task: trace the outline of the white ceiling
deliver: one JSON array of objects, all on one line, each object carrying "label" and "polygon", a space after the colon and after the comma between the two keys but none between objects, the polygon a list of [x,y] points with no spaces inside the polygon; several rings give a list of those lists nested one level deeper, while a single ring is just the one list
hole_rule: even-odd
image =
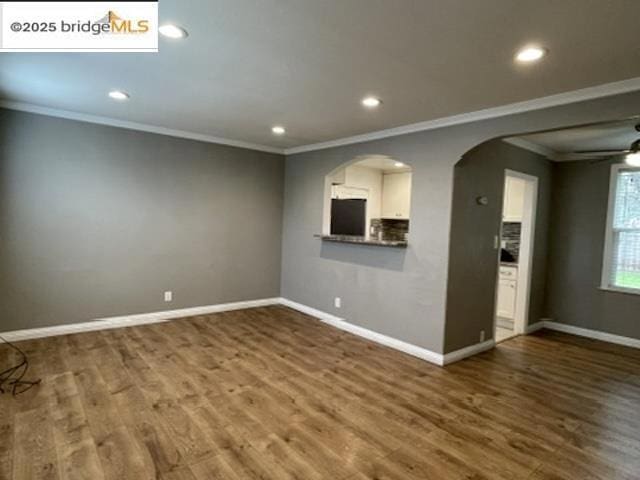
[{"label": "white ceiling", "polygon": [[544,153],[551,159],[557,161],[565,161],[614,156],[605,154],[581,154],[576,152],[583,151],[606,150],[623,150],[628,149],[632,143],[640,138],[640,133],[634,127],[640,123],[640,118],[633,118],[619,121],[557,130],[516,137],[516,142],[511,139],[506,140],[521,146]]},{"label": "white ceiling", "polygon": [[[161,40],[159,54],[68,54],[0,53],[0,98],[9,100],[281,148],[311,144],[512,103],[640,76],[640,51],[637,33],[640,4],[637,0],[540,0],[533,2],[504,0],[233,0],[162,0],[159,4],[161,22],[174,21],[189,30],[189,37],[182,41]],[[512,62],[516,49],[531,42],[540,42],[551,52],[540,64],[524,66]],[[131,93],[131,101],[119,104],[108,99],[106,92],[116,87]],[[371,112],[360,105],[360,99],[369,94],[381,97],[385,104]],[[277,123],[287,127],[286,136],[272,136],[270,128]]]},{"label": "white ceiling", "polygon": [[409,172],[412,170],[410,166],[403,164],[399,166],[396,166],[397,160],[387,156],[379,155],[371,155],[373,156],[368,156],[353,164],[354,165],[360,166],[383,171],[386,172]]}]

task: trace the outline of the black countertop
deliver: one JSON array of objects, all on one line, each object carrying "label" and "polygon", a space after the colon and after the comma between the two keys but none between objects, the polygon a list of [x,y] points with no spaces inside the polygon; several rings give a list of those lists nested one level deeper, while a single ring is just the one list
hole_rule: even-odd
[{"label": "black countertop", "polygon": [[320,238],[321,240],[326,241],[341,243],[359,244],[386,247],[405,248],[409,245],[407,241],[395,240],[380,240],[373,238],[366,239],[366,237],[358,236],[334,235],[315,235],[316,238]]}]

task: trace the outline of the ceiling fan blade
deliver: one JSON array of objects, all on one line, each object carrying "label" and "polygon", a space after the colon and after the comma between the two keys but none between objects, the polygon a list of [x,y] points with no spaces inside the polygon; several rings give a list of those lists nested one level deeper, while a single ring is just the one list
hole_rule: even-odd
[{"label": "ceiling fan blade", "polygon": [[591,164],[597,164],[611,161],[611,158],[609,157],[593,157],[592,159],[588,160],[588,163]]},{"label": "ceiling fan blade", "polygon": [[585,155],[597,155],[601,156],[606,155],[615,155],[622,154],[631,153],[631,150],[627,149],[623,149],[619,150],[584,150],[571,152],[574,154]]}]

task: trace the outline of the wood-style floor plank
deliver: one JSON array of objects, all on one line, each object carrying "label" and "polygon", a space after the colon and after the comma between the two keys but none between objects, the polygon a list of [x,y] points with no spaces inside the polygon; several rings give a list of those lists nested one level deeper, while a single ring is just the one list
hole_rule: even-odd
[{"label": "wood-style floor plank", "polygon": [[84,407],[72,372],[52,376],[50,383],[52,392],[50,397],[48,410],[53,421],[53,432],[59,466],[60,475],[62,479],[73,479],[90,477],[100,480],[104,477],[97,450],[84,410]]},{"label": "wood-style floor plank", "polygon": [[[503,342],[495,349],[443,369],[332,328],[285,307],[266,307],[175,320],[165,323],[20,342],[31,362],[30,377],[42,377],[43,384],[17,397],[0,394],[0,480],[61,479],[121,480],[126,479],[193,480],[299,479],[364,480],[430,479],[503,480],[640,480],[640,354],[638,350],[547,331]],[[5,345],[0,345],[0,370],[17,356]]]}]

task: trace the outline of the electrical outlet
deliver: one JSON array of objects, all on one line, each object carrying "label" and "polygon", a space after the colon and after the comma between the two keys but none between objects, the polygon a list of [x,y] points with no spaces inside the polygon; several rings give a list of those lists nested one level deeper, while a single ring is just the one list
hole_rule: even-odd
[{"label": "electrical outlet", "polygon": [[335,309],[336,308],[341,308],[341,298],[339,297],[335,297],[334,302]]},{"label": "electrical outlet", "polygon": [[480,342],[484,342],[485,340],[485,332],[483,329],[480,333]]},{"label": "electrical outlet", "polygon": [[165,291],[164,294],[164,301],[167,302],[171,302],[172,300],[172,291]]}]

